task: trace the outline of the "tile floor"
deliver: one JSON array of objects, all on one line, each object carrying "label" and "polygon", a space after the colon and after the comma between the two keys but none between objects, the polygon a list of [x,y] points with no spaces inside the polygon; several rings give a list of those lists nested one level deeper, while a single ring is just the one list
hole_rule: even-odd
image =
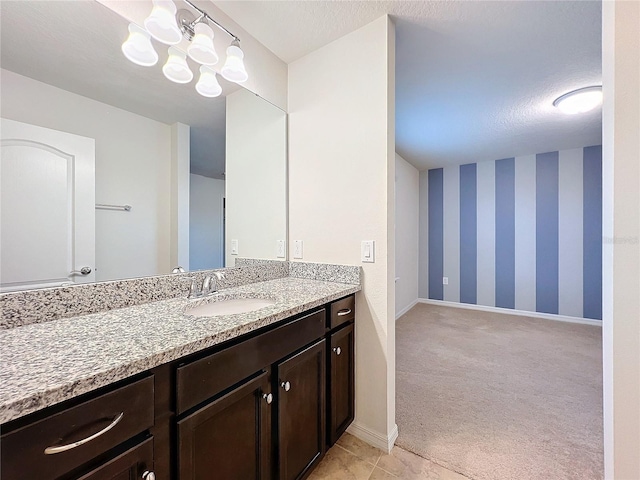
[{"label": "tile floor", "polygon": [[327,453],[322,461],[310,476],[308,480],[388,480],[392,479],[421,480],[469,480],[464,476],[456,473],[398,447],[394,447],[389,455],[349,434],[345,433]]}]

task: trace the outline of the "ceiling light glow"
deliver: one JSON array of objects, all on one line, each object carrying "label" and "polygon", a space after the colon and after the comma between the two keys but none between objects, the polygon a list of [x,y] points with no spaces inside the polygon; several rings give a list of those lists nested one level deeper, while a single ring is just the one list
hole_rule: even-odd
[{"label": "ceiling light glow", "polygon": [[602,105],[603,96],[602,93],[602,86],[591,86],[569,92],[557,98],[553,103],[554,106],[558,108],[565,114],[573,114],[584,113],[594,109]]}]

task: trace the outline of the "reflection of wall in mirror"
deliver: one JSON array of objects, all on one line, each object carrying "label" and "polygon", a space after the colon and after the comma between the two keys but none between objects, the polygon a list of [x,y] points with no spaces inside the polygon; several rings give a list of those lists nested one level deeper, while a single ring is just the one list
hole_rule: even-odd
[{"label": "reflection of wall in mirror", "polygon": [[[236,257],[268,259],[277,259],[277,241],[286,239],[286,193],[287,189],[286,168],[286,113],[246,90],[239,90],[226,97],[226,247],[225,258],[227,266],[233,266]],[[238,255],[231,255],[231,240],[238,240]]]},{"label": "reflection of wall in mirror", "polygon": [[215,179],[191,173],[190,178],[189,259],[189,270],[195,270],[214,269],[224,267],[223,236],[223,201],[225,194],[225,180]]},{"label": "reflection of wall in mirror", "polygon": [[171,137],[170,126],[2,69],[1,73],[2,93],[2,117],[92,138],[96,140],[96,203],[129,204],[134,208],[129,212],[96,210],[96,281],[170,273],[170,211]]}]

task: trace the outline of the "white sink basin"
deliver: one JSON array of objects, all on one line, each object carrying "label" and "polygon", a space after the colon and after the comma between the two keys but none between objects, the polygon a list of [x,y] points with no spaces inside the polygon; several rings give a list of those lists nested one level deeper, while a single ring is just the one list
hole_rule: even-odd
[{"label": "white sink basin", "polygon": [[256,298],[234,298],[209,302],[186,310],[185,314],[198,317],[206,317],[237,314],[250,312],[274,305],[276,302],[270,299]]}]

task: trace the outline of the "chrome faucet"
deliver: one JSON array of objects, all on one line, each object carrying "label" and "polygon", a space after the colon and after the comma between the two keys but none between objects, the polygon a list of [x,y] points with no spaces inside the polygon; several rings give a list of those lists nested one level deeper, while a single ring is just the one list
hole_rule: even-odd
[{"label": "chrome faucet", "polygon": [[217,281],[224,279],[224,272],[214,272],[212,276],[205,276],[201,286],[199,286],[195,278],[191,282],[190,290],[188,298],[196,298],[205,297],[217,292]]}]

